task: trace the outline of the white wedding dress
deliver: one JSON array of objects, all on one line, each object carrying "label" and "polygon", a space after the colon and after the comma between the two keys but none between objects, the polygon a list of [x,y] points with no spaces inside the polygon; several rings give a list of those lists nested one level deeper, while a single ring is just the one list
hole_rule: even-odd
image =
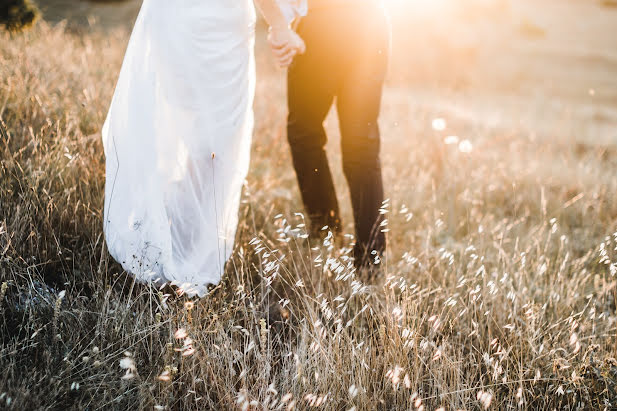
[{"label": "white wedding dress", "polygon": [[248,171],[253,120],[252,106],[255,82],[254,61],[255,10],[251,0],[144,0],[130,39],[109,112],[102,131],[106,160],[104,230],[110,254],[141,282],[173,283],[191,295],[206,295],[208,284],[217,284],[221,279],[225,263],[231,255],[238,222],[238,212],[242,186]]}]

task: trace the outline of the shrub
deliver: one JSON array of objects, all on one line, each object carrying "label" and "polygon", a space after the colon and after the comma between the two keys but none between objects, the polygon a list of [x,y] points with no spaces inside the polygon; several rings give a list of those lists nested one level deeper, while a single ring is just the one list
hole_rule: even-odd
[{"label": "shrub", "polygon": [[39,9],[29,0],[3,0],[0,4],[0,24],[5,26],[9,31],[17,31],[30,26],[36,21],[39,15]]}]

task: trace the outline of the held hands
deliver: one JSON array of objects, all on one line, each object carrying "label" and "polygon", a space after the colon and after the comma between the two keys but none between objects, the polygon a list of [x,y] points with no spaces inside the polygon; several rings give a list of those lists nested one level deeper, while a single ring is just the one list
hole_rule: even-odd
[{"label": "held hands", "polygon": [[288,27],[276,28],[271,27],[268,36],[268,41],[271,47],[272,53],[280,67],[285,68],[289,66],[296,54],[304,54],[306,47],[304,42],[300,36]]}]

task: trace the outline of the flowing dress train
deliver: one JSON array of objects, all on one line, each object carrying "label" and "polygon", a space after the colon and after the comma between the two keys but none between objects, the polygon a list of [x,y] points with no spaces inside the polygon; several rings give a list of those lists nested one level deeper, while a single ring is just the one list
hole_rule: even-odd
[{"label": "flowing dress train", "polygon": [[106,174],[104,230],[109,251],[114,258],[139,281],[169,283],[182,287],[189,294],[205,295],[208,284],[218,284],[232,251],[238,220],[238,212],[242,186],[248,171],[253,120],[252,106],[255,86],[254,47],[255,11],[251,0],[144,0],[129,42],[102,135],[106,158]]}]

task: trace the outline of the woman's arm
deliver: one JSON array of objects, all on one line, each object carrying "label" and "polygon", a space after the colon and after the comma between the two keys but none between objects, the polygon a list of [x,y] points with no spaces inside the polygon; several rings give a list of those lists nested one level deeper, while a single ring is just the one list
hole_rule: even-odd
[{"label": "woman's arm", "polygon": [[278,30],[283,31],[290,28],[276,0],[254,0],[257,6],[261,12],[265,19],[268,24],[272,30]]},{"label": "woman's arm", "polygon": [[280,8],[275,0],[254,0],[269,26],[269,31],[268,40],[272,48],[272,51],[278,62],[283,67],[287,67],[292,61],[295,54],[305,52],[305,45],[301,38],[291,29],[284,16]]}]

